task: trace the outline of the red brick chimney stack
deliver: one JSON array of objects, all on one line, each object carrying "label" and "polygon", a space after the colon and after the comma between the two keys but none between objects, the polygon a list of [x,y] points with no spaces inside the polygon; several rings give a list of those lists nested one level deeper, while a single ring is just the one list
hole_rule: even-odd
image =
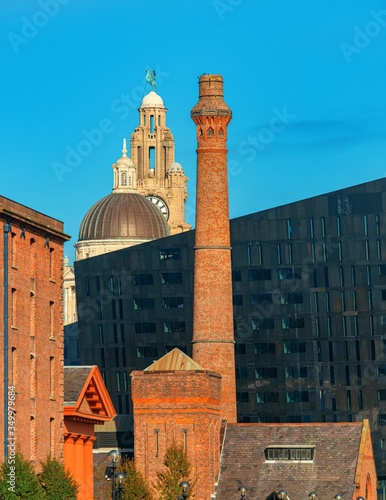
[{"label": "red brick chimney stack", "polygon": [[230,239],[228,197],[226,136],[227,126],[231,119],[232,112],[223,100],[223,80],[221,76],[204,74],[199,78],[199,101],[190,113],[195,123],[198,143],[197,154],[196,225],[195,248],[193,333],[193,359],[206,369],[220,373],[222,377],[221,417],[231,423],[237,422],[233,318]]}]

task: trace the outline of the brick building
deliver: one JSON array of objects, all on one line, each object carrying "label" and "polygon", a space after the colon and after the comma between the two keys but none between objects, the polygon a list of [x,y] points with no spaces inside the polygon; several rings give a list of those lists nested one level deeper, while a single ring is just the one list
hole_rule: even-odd
[{"label": "brick building", "polygon": [[[221,272],[220,255],[230,254],[228,240],[211,243],[210,238],[198,246],[195,231],[172,236],[103,256],[76,263],[75,268],[82,316],[79,320],[82,363],[98,362],[119,414],[133,414],[127,371],[145,369],[155,360],[177,347],[191,356],[192,342],[207,344],[208,354],[204,361],[196,359],[193,346],[193,357],[204,369],[217,372],[223,377],[230,396],[237,400],[237,415],[240,422],[332,422],[370,419],[380,475],[384,459],[378,442],[383,433],[379,423],[383,406],[382,380],[373,373],[382,373],[384,361],[382,346],[383,300],[373,300],[377,294],[382,295],[385,238],[384,225],[386,211],[385,180],[380,180],[231,220],[230,237],[232,252],[233,307],[228,306],[222,315],[213,314],[211,304],[221,304],[221,296],[227,304],[230,284],[211,288],[202,299],[207,300],[205,317],[212,326],[204,325],[196,331],[193,322],[196,312],[193,303],[193,254],[212,252],[219,257],[203,267],[209,281],[216,279],[209,266]],[[223,348],[222,344],[230,344],[229,363],[236,354],[236,399],[222,362],[223,354],[216,360],[217,347]],[[198,130],[198,140],[215,137],[215,129],[208,125],[211,115],[215,124],[216,112],[202,117],[207,129]],[[226,155],[225,142],[220,151],[209,147],[204,155]],[[233,309],[233,333],[228,332],[228,315]],[[215,204],[210,216],[225,213]],[[220,196],[207,191],[207,196],[215,202]],[[154,433],[148,432],[149,446],[154,445]],[[203,291],[208,285],[204,277],[200,277]],[[132,446],[132,442],[120,441],[120,447]],[[218,332],[224,337],[211,337],[210,331]],[[227,133],[220,127],[215,128],[218,135]],[[211,231],[216,234],[216,223],[212,221]],[[211,75],[216,86],[219,82]]]},{"label": "brick building", "polygon": [[[4,436],[4,409],[1,414],[0,434],[2,442],[10,444],[16,439],[16,449],[38,467],[40,461],[50,456],[63,459],[63,333],[62,312],[63,244],[70,238],[63,231],[63,223],[59,221],[4,197],[0,197],[0,218],[3,230],[3,237],[0,241],[0,252],[3,257],[3,265],[0,270],[0,315],[2,322],[0,337],[5,352],[0,361],[2,388],[0,399],[2,409],[6,404],[6,387],[13,387],[15,392],[15,433]],[[8,454],[2,446],[0,456],[1,462]]]}]

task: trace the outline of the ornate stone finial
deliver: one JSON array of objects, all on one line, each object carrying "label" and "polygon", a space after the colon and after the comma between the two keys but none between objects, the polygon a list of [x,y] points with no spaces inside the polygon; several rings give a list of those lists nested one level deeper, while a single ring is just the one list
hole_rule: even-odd
[{"label": "ornate stone finial", "polygon": [[67,254],[63,260],[64,264],[64,266],[68,266],[69,262],[69,260],[67,256]]},{"label": "ornate stone finial", "polygon": [[157,73],[153,70],[145,69],[146,75],[146,82],[147,82],[152,86],[152,90],[157,87],[155,80],[156,74]]},{"label": "ornate stone finial", "polygon": [[122,152],[124,157],[128,156],[127,155],[126,139],[127,138],[123,138],[123,147]]}]

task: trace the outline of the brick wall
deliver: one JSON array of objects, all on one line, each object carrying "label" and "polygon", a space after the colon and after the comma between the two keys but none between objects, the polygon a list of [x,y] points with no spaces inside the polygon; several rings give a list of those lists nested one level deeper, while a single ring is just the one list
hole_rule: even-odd
[{"label": "brick wall", "polygon": [[220,408],[221,379],[218,374],[209,372],[208,371],[153,371],[145,372],[135,371],[131,373],[134,416],[135,456],[136,464],[151,485],[156,481],[156,472],[162,470],[165,452],[173,441],[185,447],[188,458],[192,466],[192,476],[196,481],[194,489],[196,500],[207,500],[213,491],[219,468]]},{"label": "brick wall", "polygon": [[[61,458],[63,454],[63,335],[62,312],[62,290],[63,242],[69,238],[63,232],[63,226],[61,222],[0,196],[0,214],[1,228],[10,222],[10,231],[8,235],[8,283],[9,299],[8,304],[9,320],[8,324],[9,338],[8,360],[9,364],[9,386],[14,386],[16,394],[16,436],[17,449],[28,459],[32,461],[39,467],[39,461],[50,455]],[[0,316],[3,322],[0,331],[0,343],[4,343],[4,266],[0,268]],[[4,416],[3,411],[0,416],[0,435],[3,443],[3,426]],[[4,236],[0,241],[0,257],[4,260]],[[3,396],[4,382],[1,375],[2,384],[0,398],[2,408],[4,401]],[[0,358],[0,370],[3,375],[4,365],[3,356]],[[1,446],[0,460],[4,460],[4,450]]]}]

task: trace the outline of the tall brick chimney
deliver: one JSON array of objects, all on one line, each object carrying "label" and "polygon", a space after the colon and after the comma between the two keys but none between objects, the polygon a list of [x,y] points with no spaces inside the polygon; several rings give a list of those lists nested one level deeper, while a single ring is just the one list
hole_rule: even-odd
[{"label": "tall brick chimney", "polygon": [[194,279],[193,346],[193,359],[206,369],[220,373],[222,377],[221,408],[221,417],[231,423],[237,422],[233,318],[230,239],[228,197],[226,136],[227,126],[231,119],[232,112],[223,100],[223,76],[205,74],[199,78],[199,100],[190,113],[195,124],[198,144],[197,154],[196,223]]}]

